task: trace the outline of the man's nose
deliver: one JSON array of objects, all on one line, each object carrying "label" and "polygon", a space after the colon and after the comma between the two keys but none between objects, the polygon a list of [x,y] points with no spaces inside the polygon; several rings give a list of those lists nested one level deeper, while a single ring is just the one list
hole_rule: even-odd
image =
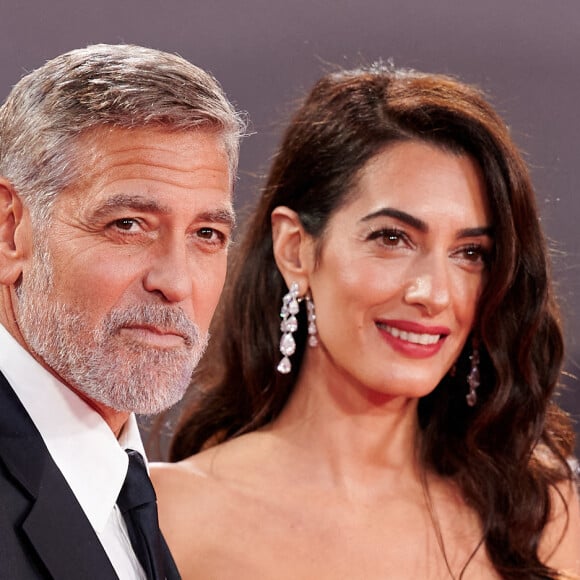
[{"label": "man's nose", "polygon": [[154,248],[150,257],[151,262],[145,272],[143,283],[144,287],[147,291],[161,295],[166,302],[177,303],[184,301],[192,294],[194,275],[194,269],[193,258],[188,250],[186,240],[178,240],[174,238],[161,242]]}]

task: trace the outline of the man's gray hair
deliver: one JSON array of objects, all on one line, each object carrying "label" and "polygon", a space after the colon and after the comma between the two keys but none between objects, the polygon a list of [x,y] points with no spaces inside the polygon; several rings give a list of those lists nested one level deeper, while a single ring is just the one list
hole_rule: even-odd
[{"label": "man's gray hair", "polygon": [[24,77],[15,85],[0,110],[0,174],[10,181],[29,207],[34,221],[49,221],[51,207],[57,194],[80,177],[83,167],[82,151],[78,150],[79,138],[90,130],[105,126],[130,129],[151,126],[175,131],[209,128],[222,134],[233,180],[237,169],[240,138],[246,128],[243,119],[229,102],[219,84],[211,75],[178,56],[152,49],[131,45],[111,45],[99,44],[60,55]]}]

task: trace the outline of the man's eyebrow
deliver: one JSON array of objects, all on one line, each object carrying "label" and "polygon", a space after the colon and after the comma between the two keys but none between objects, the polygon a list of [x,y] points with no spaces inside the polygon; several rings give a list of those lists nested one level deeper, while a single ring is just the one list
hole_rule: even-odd
[{"label": "man's eyebrow", "polygon": [[232,229],[235,227],[236,221],[234,210],[230,207],[226,206],[224,207],[218,208],[201,213],[197,218],[198,221],[205,221],[213,223],[220,223]]},{"label": "man's eyebrow", "polygon": [[[131,210],[149,213],[155,213],[167,215],[171,212],[170,208],[154,199],[138,195],[118,194],[109,198],[94,211],[93,218],[97,220],[105,218],[109,216],[117,214],[119,210]],[[200,213],[196,218],[197,221],[204,221],[223,224],[233,229],[236,222],[234,211],[230,204],[224,204],[224,206],[220,207]]]},{"label": "man's eyebrow", "polygon": [[[430,230],[428,224],[419,218],[398,209],[388,208],[382,208],[372,213],[367,215],[360,220],[366,222],[379,217],[391,217],[409,225],[423,233],[426,233]],[[457,239],[485,236],[493,237],[493,226],[480,226],[482,227],[466,228],[462,229],[457,232]]]},{"label": "man's eyebrow", "polygon": [[169,208],[155,200],[150,198],[137,195],[122,194],[118,194],[109,198],[94,211],[94,218],[104,218],[115,213],[120,209],[127,209],[145,212],[166,214],[169,213]]}]

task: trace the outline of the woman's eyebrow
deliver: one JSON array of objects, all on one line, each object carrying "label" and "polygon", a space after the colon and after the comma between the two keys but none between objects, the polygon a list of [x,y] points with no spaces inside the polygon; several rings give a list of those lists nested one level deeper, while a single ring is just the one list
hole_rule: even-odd
[{"label": "woman's eyebrow", "polygon": [[467,228],[463,229],[458,232],[457,237],[458,239],[471,237],[475,237],[486,236],[492,238],[494,230],[492,226],[481,226],[483,227]]},{"label": "woman's eyebrow", "polygon": [[[404,211],[388,207],[380,209],[365,216],[360,220],[363,222],[369,221],[378,217],[390,217],[398,220],[414,228],[423,233],[429,232],[429,225],[424,221]],[[457,239],[485,236],[493,237],[493,226],[479,226],[477,227],[460,229],[457,235]]]},{"label": "woman's eyebrow", "polygon": [[390,217],[399,220],[420,231],[425,233],[428,232],[429,228],[426,222],[401,210],[385,207],[363,217],[360,221],[364,222],[369,221],[378,217]]}]

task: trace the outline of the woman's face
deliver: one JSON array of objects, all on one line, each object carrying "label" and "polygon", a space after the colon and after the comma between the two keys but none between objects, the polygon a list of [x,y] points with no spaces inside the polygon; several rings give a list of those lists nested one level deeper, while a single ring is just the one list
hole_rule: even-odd
[{"label": "woman's face", "polygon": [[427,394],[435,387],[457,359],[474,324],[478,301],[486,278],[486,262],[492,248],[490,213],[479,167],[470,157],[451,153],[420,142],[403,142],[379,154],[364,166],[349,202],[331,217],[324,235],[319,263],[310,276],[310,288],[316,308],[320,346],[309,350],[306,363],[317,360],[317,364],[332,381],[344,379],[379,393],[417,397]]}]

